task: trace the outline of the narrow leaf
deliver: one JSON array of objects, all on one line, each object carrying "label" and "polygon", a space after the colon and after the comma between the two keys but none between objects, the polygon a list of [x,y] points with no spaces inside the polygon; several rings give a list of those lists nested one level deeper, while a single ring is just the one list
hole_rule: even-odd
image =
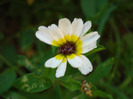
[{"label": "narrow leaf", "polygon": [[112,67],[114,63],[114,58],[111,58],[107,60],[103,63],[98,66],[92,73],[92,74],[89,75],[87,79],[88,82],[96,83],[97,82],[101,79],[103,78],[108,74]]},{"label": "narrow leaf", "polygon": [[100,90],[95,90],[93,93],[93,97],[101,97],[111,99],[112,99],[114,98],[110,95]]},{"label": "narrow leaf", "polygon": [[89,19],[94,17],[107,5],[107,1],[109,0],[99,0],[101,1],[95,0],[81,0],[81,7],[85,16],[87,17],[85,18],[89,18]]},{"label": "narrow leaf", "polygon": [[102,18],[99,24],[98,28],[98,32],[101,36],[102,34],[102,32],[105,25],[108,19],[108,18],[112,12],[116,9],[116,5],[113,5],[107,9]]}]

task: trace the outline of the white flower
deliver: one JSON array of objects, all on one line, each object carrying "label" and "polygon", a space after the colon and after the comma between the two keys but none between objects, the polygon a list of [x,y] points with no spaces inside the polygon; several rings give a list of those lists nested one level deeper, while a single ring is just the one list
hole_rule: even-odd
[{"label": "white flower", "polygon": [[58,26],[54,24],[51,24],[53,25],[47,27],[43,26],[41,26],[39,27],[37,32],[36,33],[36,37],[40,40],[50,45],[56,46],[59,47],[58,52],[59,54],[54,57],[51,58],[45,62],[45,67],[56,68],[57,68],[56,73],[56,78],[64,76],[66,70],[67,62],[68,61],[71,66],[75,68],[78,68],[81,73],[85,75],[92,71],[93,69],[92,65],[90,61],[86,56],[82,55],[83,54],[88,52],[97,47],[96,42],[97,40],[100,36],[97,31],[93,32],[90,33],[85,35],[85,34],[91,27],[91,22],[89,21],[83,24],[83,23],[82,19],[75,18],[73,22],[71,23],[68,18],[64,18],[59,20]]}]

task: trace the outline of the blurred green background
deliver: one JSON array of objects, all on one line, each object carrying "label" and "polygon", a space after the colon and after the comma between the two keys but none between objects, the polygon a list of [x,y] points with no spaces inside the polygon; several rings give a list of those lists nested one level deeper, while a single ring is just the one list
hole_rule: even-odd
[{"label": "blurred green background", "polygon": [[[59,99],[104,99],[133,99],[133,52],[133,0],[0,0],[0,99],[54,99],[52,98]],[[99,89],[106,93],[100,93],[103,94],[107,93],[105,96],[99,95],[96,97],[91,97],[85,95],[79,91],[70,91],[62,86],[58,84],[53,83],[53,86],[46,90],[40,89],[43,91],[34,93],[23,92],[22,90],[16,89],[14,83],[16,79],[26,74],[33,72],[37,75],[42,75],[47,76],[52,80],[56,81],[55,77],[55,70],[51,69],[44,68],[43,63],[48,59],[54,55],[55,48],[48,45],[40,41],[35,37],[35,33],[40,25],[48,26],[53,23],[58,24],[58,20],[65,17],[73,21],[74,18],[81,18],[85,21],[92,20],[92,26],[91,31],[98,31],[101,36],[99,44],[104,46],[105,50],[99,52],[88,56],[94,66],[94,71],[98,65],[102,63],[109,58],[114,57],[115,61],[110,72],[102,79],[95,83],[98,89]],[[82,80],[87,79],[79,73],[79,71],[72,68],[68,66],[65,77],[66,76],[74,77],[77,80]],[[43,78],[40,78],[35,80],[31,79],[35,82],[40,82],[41,79],[43,80]],[[47,85],[50,86],[49,82]]]}]

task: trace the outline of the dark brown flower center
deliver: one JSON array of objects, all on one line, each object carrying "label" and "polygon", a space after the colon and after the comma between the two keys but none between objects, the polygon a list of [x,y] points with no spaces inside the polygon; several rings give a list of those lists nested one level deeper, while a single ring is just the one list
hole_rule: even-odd
[{"label": "dark brown flower center", "polygon": [[59,51],[59,53],[65,55],[69,55],[75,52],[76,48],[74,43],[72,42],[69,42],[65,43],[65,44],[60,46]]}]

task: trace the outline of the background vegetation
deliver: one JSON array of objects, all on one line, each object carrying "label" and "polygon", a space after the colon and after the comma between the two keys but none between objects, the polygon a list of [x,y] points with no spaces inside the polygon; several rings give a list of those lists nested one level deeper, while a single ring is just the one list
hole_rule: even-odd
[{"label": "background vegetation", "polygon": [[[0,3],[0,99],[65,99],[104,99],[133,99],[133,47],[133,0],[1,0]],[[88,75],[84,76],[77,70],[72,68],[68,65],[66,73],[64,77],[57,79],[55,77],[55,69],[45,68],[44,66],[44,62],[55,54],[55,48],[47,45],[39,41],[35,36],[38,26],[43,25],[47,26],[53,23],[58,24],[58,20],[65,17],[69,18],[72,21],[75,17],[84,19],[84,21],[91,20],[93,25],[90,31],[98,31],[101,37],[98,43],[98,48],[86,54],[91,61],[94,67],[94,71]],[[85,80],[92,83],[92,96],[86,95],[81,91],[81,80]]]}]

